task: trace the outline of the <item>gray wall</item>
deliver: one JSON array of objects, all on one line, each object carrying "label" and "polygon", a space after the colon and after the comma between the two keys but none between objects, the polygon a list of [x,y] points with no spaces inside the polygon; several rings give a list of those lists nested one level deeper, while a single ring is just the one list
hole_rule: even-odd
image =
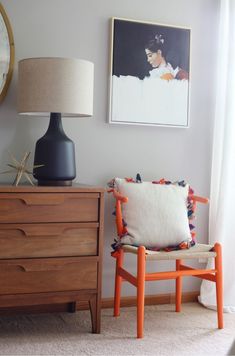
[{"label": "gray wall", "polygon": [[[105,185],[113,176],[134,176],[139,171],[145,180],[164,177],[171,180],[184,179],[188,181],[197,193],[205,196],[209,196],[212,127],[213,127],[216,45],[218,21],[218,0],[69,0],[1,0],[9,17],[14,34],[16,57],[13,79],[7,96],[0,107],[0,171],[5,170],[5,165],[9,160],[8,149],[19,159],[27,149],[33,153],[35,141],[45,132],[48,123],[47,119],[26,118],[18,117],[16,110],[16,97],[17,63],[19,59],[30,57],[47,56],[75,57],[91,60],[95,66],[94,117],[89,119],[64,119],[64,127],[69,137],[73,139],[76,145],[77,173],[77,181],[90,184]],[[110,41],[110,20],[113,16],[188,27],[192,29],[190,123],[189,129],[119,125],[107,124]],[[110,245],[114,237],[113,202],[109,195],[106,199],[105,216],[105,241],[103,283],[103,297],[113,296],[114,261],[110,256]],[[198,213],[197,224],[201,242],[207,242],[207,230],[208,208],[203,206]],[[158,282],[157,289],[153,284],[147,286],[147,293],[151,294],[169,292],[173,287],[173,282]],[[198,290],[199,280],[185,280],[184,290]],[[131,287],[125,286],[124,295],[134,295],[135,291]],[[13,177],[0,175],[1,182],[12,182]],[[131,269],[135,269],[135,259],[131,258],[128,264]]]}]

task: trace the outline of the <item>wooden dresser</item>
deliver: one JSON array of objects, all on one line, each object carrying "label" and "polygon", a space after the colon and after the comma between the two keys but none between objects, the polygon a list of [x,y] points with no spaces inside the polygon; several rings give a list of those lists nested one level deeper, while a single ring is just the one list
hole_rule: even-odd
[{"label": "wooden dresser", "polygon": [[88,301],[90,306],[93,333],[100,333],[101,286],[103,229],[103,202],[104,188],[76,185],[69,187],[39,187],[23,186],[15,187],[1,185],[0,190],[0,307],[17,307],[64,303],[69,303],[70,311],[76,311],[76,302]]}]

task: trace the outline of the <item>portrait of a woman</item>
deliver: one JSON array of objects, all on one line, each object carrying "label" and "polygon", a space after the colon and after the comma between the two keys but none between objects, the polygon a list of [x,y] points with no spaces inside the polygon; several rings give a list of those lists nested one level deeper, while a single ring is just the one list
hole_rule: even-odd
[{"label": "portrait of a woman", "polygon": [[172,67],[171,63],[168,62],[167,50],[167,46],[164,38],[161,34],[156,34],[154,38],[147,43],[145,47],[145,51],[148,63],[152,66],[152,70],[148,71],[151,77],[159,77],[166,80],[177,79],[181,80],[185,79],[188,80],[189,78],[188,72],[178,66],[175,68]]}]

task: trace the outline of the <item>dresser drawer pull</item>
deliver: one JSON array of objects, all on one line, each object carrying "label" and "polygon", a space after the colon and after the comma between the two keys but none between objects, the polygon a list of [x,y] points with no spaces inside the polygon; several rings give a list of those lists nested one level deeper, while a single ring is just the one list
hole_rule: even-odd
[{"label": "dresser drawer pull", "polygon": [[45,196],[31,195],[33,196],[22,197],[21,200],[24,201],[25,204],[31,206],[50,205],[59,205],[64,203],[64,196],[57,195]]},{"label": "dresser drawer pull", "polygon": [[[33,272],[54,271],[58,271],[64,269],[64,267],[72,264],[76,264],[80,262],[66,262],[68,263],[56,264],[43,264],[45,263],[32,265],[22,264],[17,264],[13,265],[15,266],[21,269],[22,271],[27,272]],[[11,266],[13,266],[12,265],[8,265]]]},{"label": "dresser drawer pull", "polygon": [[48,236],[52,236],[50,237],[62,235],[65,229],[55,229],[51,230],[47,228],[45,230],[41,228],[40,230],[33,230],[31,229],[27,230],[27,228],[23,227],[25,228],[18,228],[16,229],[24,234],[24,236],[29,237],[36,237],[41,236],[39,237]]}]

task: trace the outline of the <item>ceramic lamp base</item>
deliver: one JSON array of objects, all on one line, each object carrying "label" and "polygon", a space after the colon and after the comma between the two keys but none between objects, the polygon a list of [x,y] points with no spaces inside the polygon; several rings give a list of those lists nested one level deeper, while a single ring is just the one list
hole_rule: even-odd
[{"label": "ceramic lamp base", "polygon": [[34,178],[38,180],[38,185],[45,186],[67,186],[72,185],[72,181],[76,176],[75,153],[75,149],[73,141],[68,138],[65,133],[62,126],[61,113],[51,113],[49,126],[45,135],[37,141],[35,150],[34,165],[43,165],[42,167],[34,168],[33,172]]}]

